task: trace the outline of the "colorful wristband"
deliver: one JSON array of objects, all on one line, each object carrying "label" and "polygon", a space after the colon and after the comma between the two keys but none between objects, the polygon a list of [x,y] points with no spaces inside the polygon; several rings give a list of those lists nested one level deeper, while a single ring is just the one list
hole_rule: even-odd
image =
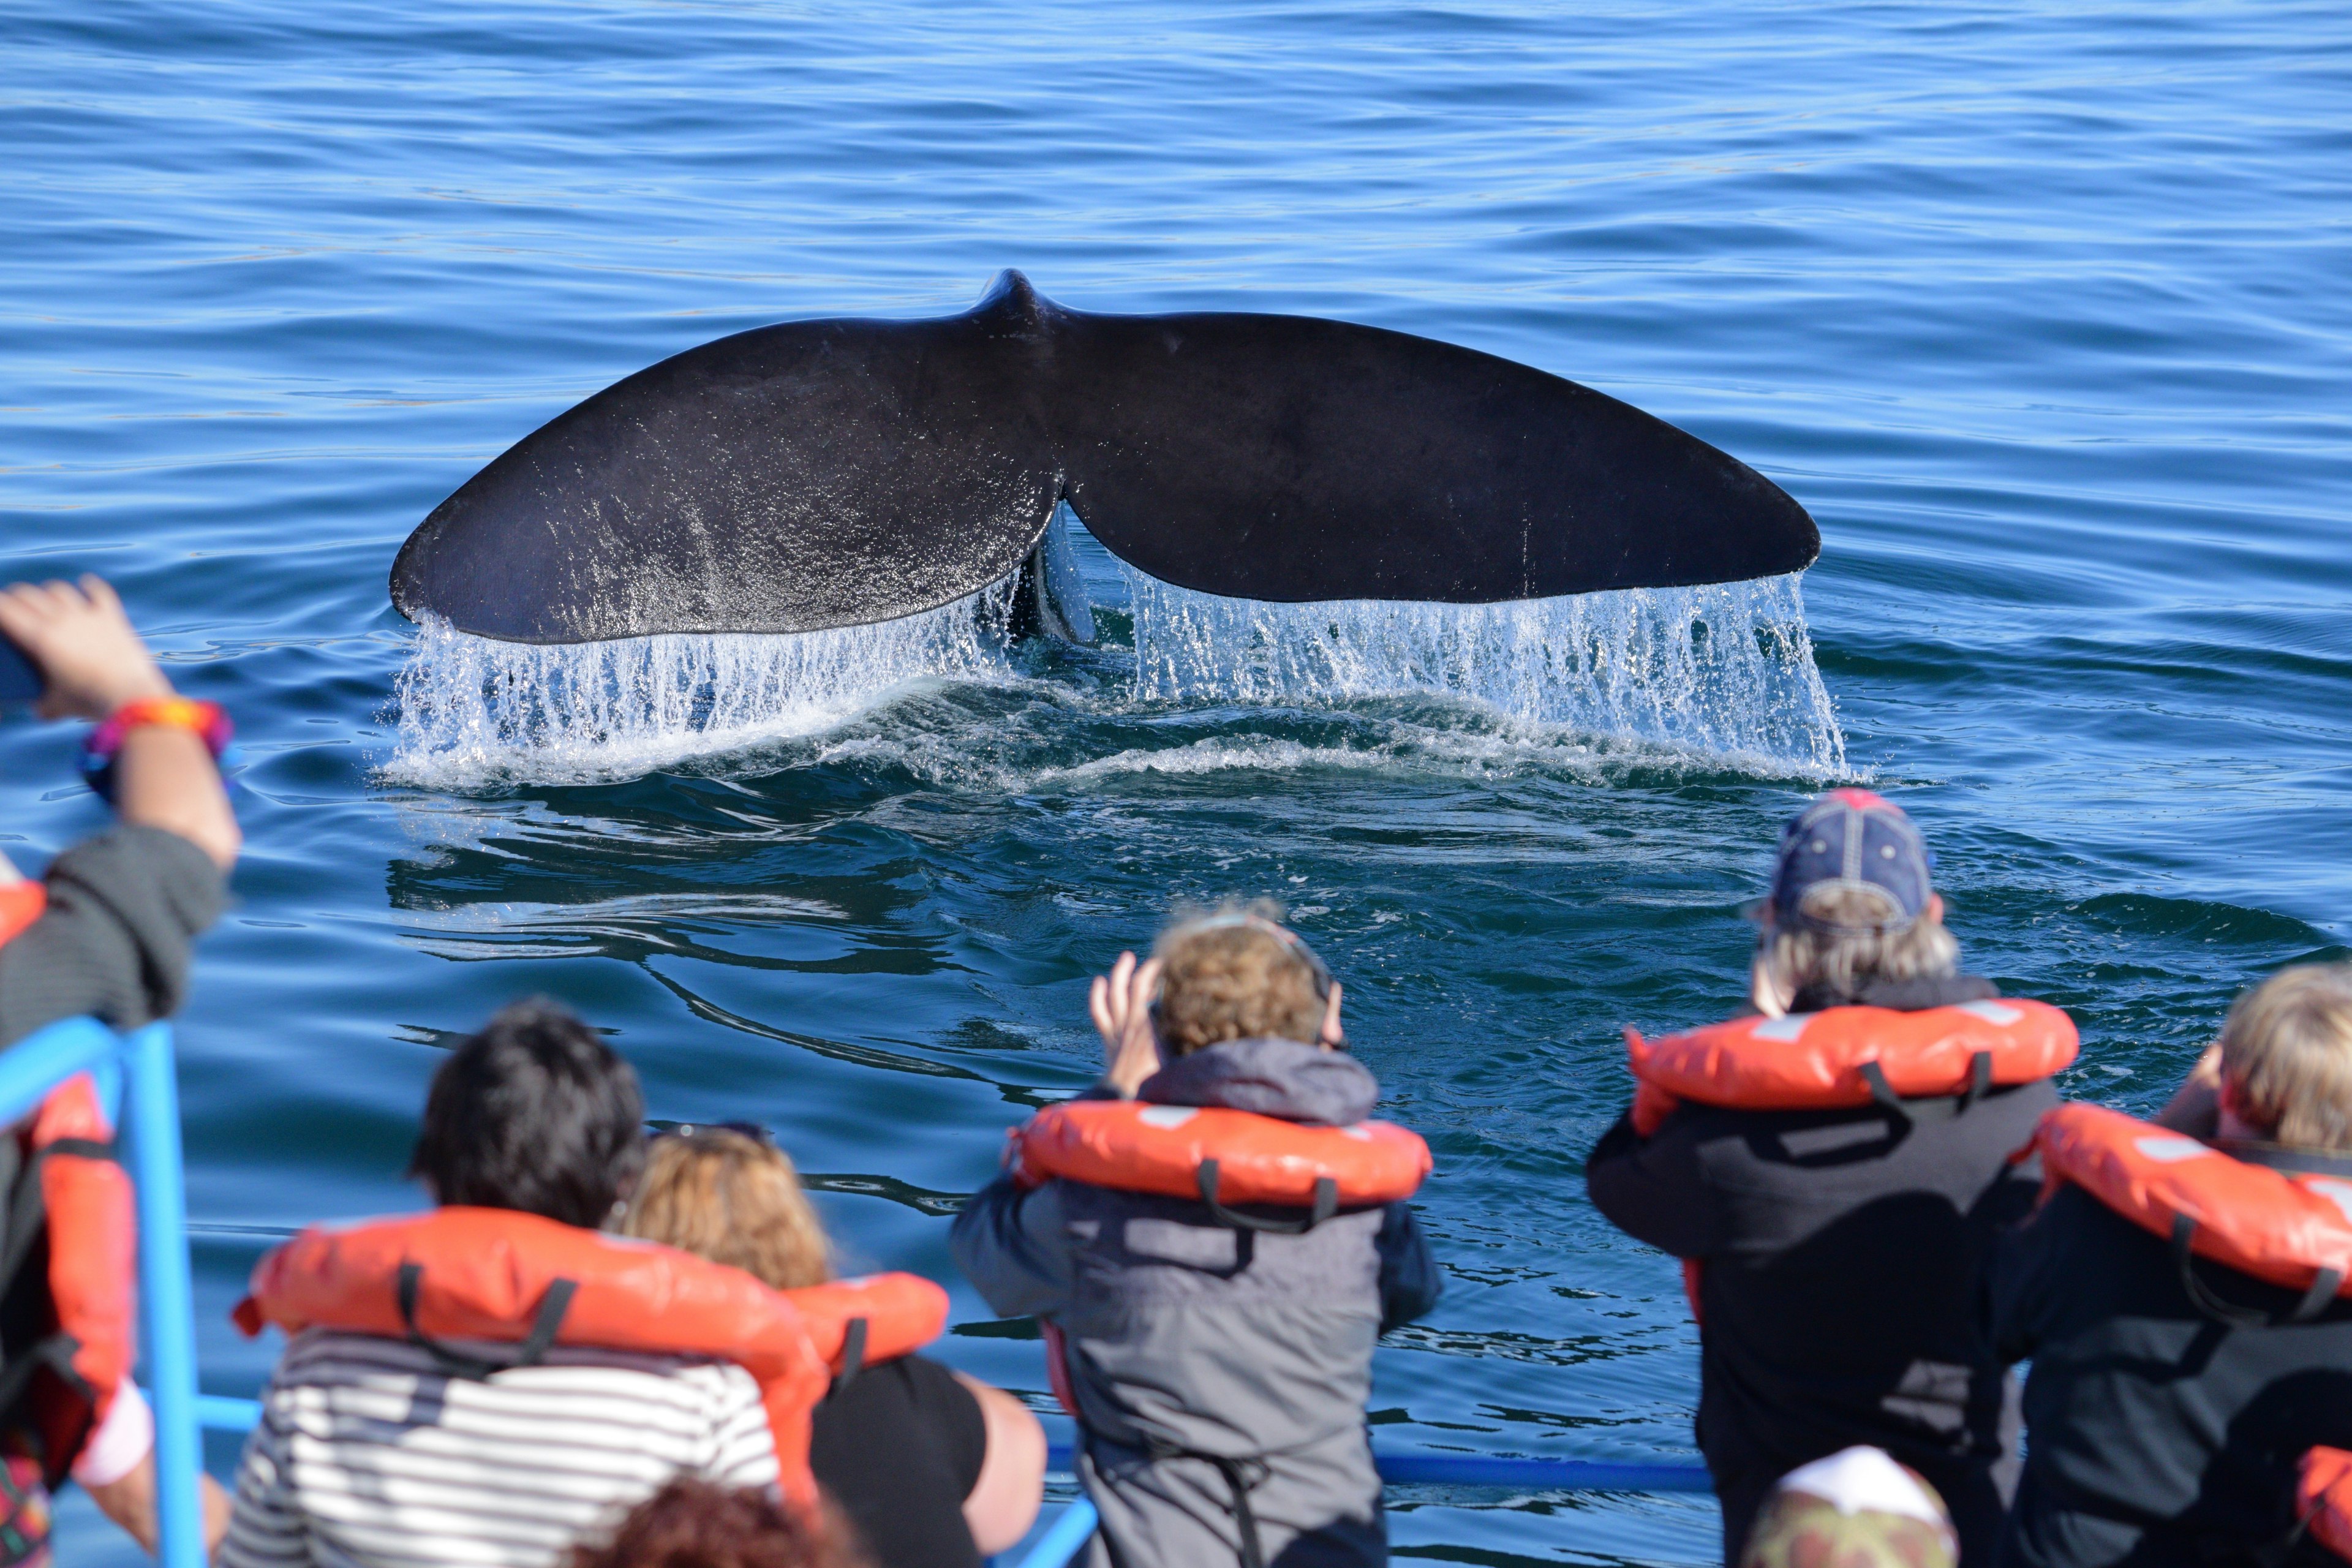
[{"label": "colorful wristband", "polygon": [[201,738],[216,763],[227,749],[233,736],[233,726],[219,704],[177,697],[140,699],[128,702],[92,730],[83,744],[79,765],[86,780],[96,793],[110,803],[114,799],[115,768],[118,753],[131,731],[142,726],[159,725],[186,730]]}]

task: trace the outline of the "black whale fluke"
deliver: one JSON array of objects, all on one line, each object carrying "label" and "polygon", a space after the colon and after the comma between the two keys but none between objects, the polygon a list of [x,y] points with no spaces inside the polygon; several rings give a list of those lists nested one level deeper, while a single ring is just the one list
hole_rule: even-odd
[{"label": "black whale fluke", "polygon": [[406,616],[437,615],[466,632],[523,642],[570,642],[668,632],[800,632],[894,619],[952,601],[1016,571],[1065,500],[1106,547],[1153,578],[1210,594],[1276,601],[1370,599],[1482,602],[1738,580],[1801,569],[1818,555],[1819,533],[1801,506],[1755,470],[1670,425],[1591,389],[1492,355],[1393,331],[1318,319],[1255,314],[1096,315],[1056,307],[1008,270],[969,313],[927,321],[820,320],[758,328],[676,355],[589,397],[506,451],[435,510],[403,546],[392,572],[393,602]]}]

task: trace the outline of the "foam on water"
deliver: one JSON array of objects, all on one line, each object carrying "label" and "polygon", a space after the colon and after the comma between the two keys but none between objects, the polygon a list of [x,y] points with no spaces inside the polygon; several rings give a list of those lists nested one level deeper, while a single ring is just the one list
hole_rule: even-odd
[{"label": "foam on water", "polygon": [[[1619,592],[1503,605],[1350,602],[1277,605],[1197,594],[1126,572],[1134,628],[1133,678],[1088,692],[1045,682],[1046,712],[1021,718],[906,710],[915,757],[883,734],[846,735],[815,757],[896,761],[926,776],[1095,776],[1123,772],[1198,772],[1335,761],[1328,746],[1200,745],[1071,759],[1054,712],[1234,704],[1316,710],[1405,696],[1440,699],[1440,710],[1383,724],[1386,734],[1353,765],[1419,759],[1494,766],[1533,746],[1549,756],[1578,738],[1605,737],[1782,775],[1842,773],[1844,744],[1813,659],[1796,576],[1696,589]],[[386,777],[435,788],[628,776],[688,760],[834,731],[921,684],[1021,682],[1007,637],[1012,585],[1004,584],[900,622],[797,636],[676,636],[551,647],[499,643],[426,625],[399,683],[400,736]],[[996,734],[1044,725],[1056,734]]]},{"label": "foam on water", "polygon": [[1125,568],[1133,607],[1139,696],[1167,701],[1325,702],[1410,692],[1455,697],[1487,705],[1525,729],[1564,728],[1826,774],[1844,770],[1844,744],[1807,634],[1799,574],[1682,590],[1627,590],[1488,605],[1358,602],[1276,605],[1192,593]]}]

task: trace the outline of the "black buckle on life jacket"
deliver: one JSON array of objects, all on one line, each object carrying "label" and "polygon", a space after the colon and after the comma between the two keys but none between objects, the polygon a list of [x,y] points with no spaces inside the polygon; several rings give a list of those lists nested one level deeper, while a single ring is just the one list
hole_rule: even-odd
[{"label": "black buckle on life jacket", "polygon": [[2184,1214],[2174,1216],[2170,1238],[2171,1250],[2183,1289],[2197,1310],[2210,1320],[2227,1326],[2254,1327],[2301,1324],[2315,1320],[2333,1302],[2345,1279],[2341,1270],[2320,1268],[2313,1283],[2289,1315],[2280,1320],[2264,1310],[2242,1306],[2224,1300],[2194,1274],[2192,1247],[2197,1221]]},{"label": "black buckle on life jacket", "polygon": [[551,1347],[579,1285],[575,1280],[560,1277],[551,1282],[536,1312],[532,1327],[511,1361],[501,1362],[467,1356],[425,1335],[417,1325],[415,1314],[423,1268],[414,1261],[401,1264],[396,1278],[396,1298],[408,1342],[426,1351],[438,1369],[448,1375],[473,1381],[486,1381],[497,1372],[540,1363]]},{"label": "black buckle on life jacket", "polygon": [[845,1327],[842,1356],[843,1369],[833,1381],[828,1396],[840,1394],[863,1370],[869,1336],[869,1320],[862,1316],[849,1320]]},{"label": "black buckle on life jacket", "polygon": [[1218,1222],[1236,1229],[1284,1235],[1302,1235],[1338,1213],[1337,1182],[1331,1177],[1318,1177],[1314,1184],[1312,1204],[1307,1216],[1302,1219],[1266,1219],[1241,1214],[1223,1205],[1219,1199],[1221,1176],[1220,1163],[1213,1158],[1202,1160],[1196,1176],[1200,1198]]}]

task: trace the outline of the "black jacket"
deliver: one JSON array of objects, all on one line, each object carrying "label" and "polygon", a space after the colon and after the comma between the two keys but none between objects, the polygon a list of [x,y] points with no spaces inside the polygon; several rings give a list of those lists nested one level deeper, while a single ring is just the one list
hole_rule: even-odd
[{"label": "black jacket", "polygon": [[175,1011],[184,994],[194,939],[215,920],[226,900],[224,877],[204,852],[179,835],[151,826],[120,826],[60,852],[47,873],[47,910],[34,924],[0,948],[0,1046],[59,1019],[93,1013],[118,1029],[132,1028]]},{"label": "black jacket", "polygon": [[[1743,1111],[1685,1103],[1645,1140],[1622,1117],[1592,1151],[1586,1171],[1591,1200],[1632,1237],[1701,1265],[1702,1386],[1696,1432],[1724,1508],[1727,1559],[1736,1562],[1753,1515],[1774,1480],[1797,1466],[1859,1443],[1877,1446],[1925,1474],[1947,1496],[1971,1561],[1989,1561],[2016,1470],[2015,1391],[1976,1318],[1979,1263],[1995,1230],[2029,1212],[2039,1176],[2008,1164],[2057,1095],[2046,1081],[1996,1090],[1970,1105],[1953,1096],[1906,1101],[1902,1119],[1879,1107],[1817,1111]],[[1990,984],[1966,976],[1866,993],[1853,1001],[1909,1010],[1990,997]],[[1800,996],[1803,1005],[1848,1000]]]},{"label": "black jacket", "polygon": [[[1984,1306],[1993,1346],[2005,1360],[2033,1360],[2024,1398],[2032,1447],[2001,1561],[2028,1565],[2275,1563],[2288,1559],[2297,1460],[2314,1444],[2352,1448],[2352,1303],[2340,1300],[2310,1324],[2245,1326],[2216,1322],[2199,1310],[2182,1283],[2169,1247],[2070,1184],[1999,1245],[1988,1267]],[[2200,1259],[2193,1266],[2200,1283],[2230,1302],[2285,1319],[2302,1295]],[[2279,1168],[2352,1175],[2352,1162],[2234,1145],[2227,1152]],[[2297,1561],[2333,1562],[2306,1544]]]}]

